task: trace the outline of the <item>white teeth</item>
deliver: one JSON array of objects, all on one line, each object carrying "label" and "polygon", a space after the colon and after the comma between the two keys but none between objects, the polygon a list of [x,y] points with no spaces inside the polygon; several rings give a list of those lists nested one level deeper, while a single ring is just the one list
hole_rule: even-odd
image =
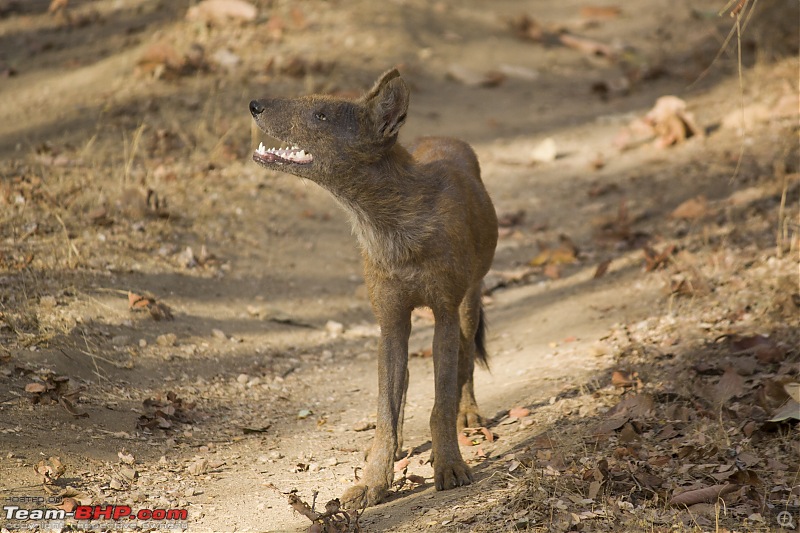
[{"label": "white teeth", "polygon": [[286,161],[273,161],[278,164],[283,164],[287,161],[302,164],[306,164],[313,161],[313,156],[297,146],[292,143],[288,143],[289,146],[267,148],[261,141],[256,151],[261,156],[269,154],[274,155]]}]

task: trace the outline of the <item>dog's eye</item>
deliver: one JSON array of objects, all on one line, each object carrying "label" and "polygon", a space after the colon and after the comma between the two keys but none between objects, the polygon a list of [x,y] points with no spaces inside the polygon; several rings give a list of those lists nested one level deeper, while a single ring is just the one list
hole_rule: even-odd
[{"label": "dog's eye", "polygon": [[327,118],[325,114],[320,112],[316,112],[314,116],[319,121],[326,121],[327,119]]}]

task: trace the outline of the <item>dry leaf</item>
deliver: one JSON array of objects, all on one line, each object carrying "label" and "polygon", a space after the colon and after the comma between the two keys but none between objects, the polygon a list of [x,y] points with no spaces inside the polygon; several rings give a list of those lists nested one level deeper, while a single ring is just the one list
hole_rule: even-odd
[{"label": "dry leaf", "polygon": [[511,418],[522,418],[530,414],[530,409],[523,407],[515,407],[509,410],[508,415]]},{"label": "dry leaf", "polygon": [[704,195],[700,195],[696,197],[686,200],[673,210],[670,217],[674,219],[695,220],[706,216],[709,212],[708,202]]},{"label": "dry leaf", "polygon": [[132,453],[127,453],[123,451],[119,451],[121,452],[118,452],[118,458],[125,464],[129,465],[133,465],[135,462],[135,458]]},{"label": "dry leaf", "polygon": [[530,266],[542,266],[548,264],[553,264],[557,265],[573,263],[577,261],[578,248],[567,235],[561,235],[558,247],[553,248],[540,244],[542,251],[533,259],[529,263]]},{"label": "dry leaf", "polygon": [[665,482],[664,479],[656,475],[650,474],[646,472],[640,472],[634,475],[639,484],[652,490],[656,490],[662,487]]},{"label": "dry leaf", "polygon": [[760,362],[766,364],[782,362],[786,356],[786,351],[775,342],[768,337],[763,335],[753,335],[749,336],[735,336],[730,344],[736,354],[740,354],[745,353],[749,354],[753,353]]},{"label": "dry leaf", "polygon": [[612,385],[617,388],[635,387],[640,383],[637,372],[631,372],[613,371],[611,378]]},{"label": "dry leaf", "polygon": [[519,283],[526,283],[529,279],[536,271],[533,267],[525,266],[514,270],[503,271],[497,270],[491,270],[484,279],[485,295],[501,287],[505,287]]},{"label": "dry leaf", "polygon": [[592,434],[598,436],[611,434],[625,425],[629,421],[629,416],[622,414],[618,414],[613,416],[612,416],[599,424],[592,430]]},{"label": "dry leaf", "polygon": [[67,397],[63,396],[59,396],[58,400],[60,405],[65,408],[66,411],[76,418],[89,418],[89,414],[85,412],[78,412],[72,403]]},{"label": "dry leaf", "polygon": [[38,382],[34,382],[26,385],[25,388],[25,392],[34,394],[38,394],[46,392],[47,388],[45,384]]},{"label": "dry leaf", "polygon": [[548,278],[553,280],[561,278],[561,267],[559,264],[549,263],[544,266],[543,272],[544,276]]},{"label": "dry leaf", "polygon": [[595,499],[599,493],[602,487],[602,482],[596,481],[592,481],[589,486],[588,497],[591,499]]},{"label": "dry leaf", "polygon": [[721,497],[726,494],[734,491],[739,488],[737,484],[723,484],[704,488],[686,491],[674,496],[670,501],[670,504],[678,506],[684,505],[689,506],[700,503],[715,503]]},{"label": "dry leaf", "polygon": [[506,77],[502,72],[496,71],[489,71],[484,73],[480,73],[458,64],[453,64],[448,67],[446,74],[447,78],[457,81],[469,87],[496,87],[505,81]]},{"label": "dry leaf", "polygon": [[101,206],[95,209],[91,210],[87,213],[88,218],[95,224],[99,226],[108,226],[113,224],[113,219],[110,218],[106,209],[106,208]]},{"label": "dry leaf", "polygon": [[156,321],[165,320],[171,320],[174,318],[169,307],[161,302],[157,302],[155,298],[148,296],[141,296],[129,290],[128,295],[129,309],[132,311],[148,311],[151,317]]},{"label": "dry leaf", "polygon": [[776,411],[772,418],[767,421],[771,422],[783,422],[789,420],[800,420],[800,404],[792,398],[782,407]]},{"label": "dry leaf", "polygon": [[69,0],[52,0],[48,8],[48,13],[55,13],[62,10],[67,9]]},{"label": "dry leaf", "polygon": [[784,389],[789,396],[796,401],[800,403],[800,383],[794,382],[788,382],[783,385]]},{"label": "dry leaf", "polygon": [[79,503],[76,499],[69,497],[64,497],[61,501],[60,505],[55,506],[56,509],[60,509],[65,511],[68,513],[72,512],[78,507]]},{"label": "dry leaf", "polygon": [[302,31],[308,27],[308,22],[306,17],[303,11],[298,7],[293,7],[290,14],[295,28]]},{"label": "dry leaf", "polygon": [[251,21],[255,19],[257,15],[257,8],[248,2],[241,0],[204,0],[198,4],[189,8],[186,15],[187,20],[209,23],[223,23],[232,20],[247,21]]},{"label": "dry leaf", "polygon": [[580,17],[595,20],[610,20],[619,17],[622,11],[619,6],[611,5],[606,6],[592,5],[585,6],[582,6],[580,10]]},{"label": "dry leaf", "polygon": [[716,385],[714,389],[714,398],[719,405],[726,403],[730,399],[740,396],[744,393],[743,387],[744,385],[744,380],[733,367],[728,367],[725,372]]},{"label": "dry leaf", "polygon": [[537,42],[541,42],[545,36],[545,32],[541,25],[534,19],[525,14],[522,14],[508,21],[509,29],[514,33],[517,38]]},{"label": "dry leaf", "polygon": [[47,484],[52,484],[65,473],[66,467],[56,455],[47,459],[39,461],[34,467],[34,471],[39,475],[42,483]]},{"label": "dry leaf", "polygon": [[634,418],[641,418],[650,416],[655,406],[655,401],[652,395],[647,392],[638,394],[627,396],[611,409],[607,412],[607,416],[622,415]]},{"label": "dry leaf", "polygon": [[184,55],[180,53],[169,43],[162,41],[158,41],[147,47],[138,60],[139,71],[142,73],[151,73],[161,65],[165,68],[178,72],[183,69],[186,63],[186,59]]},{"label": "dry leaf", "polygon": [[130,291],[129,290],[128,295],[129,309],[146,309],[149,303],[153,301],[153,299],[139,295]]},{"label": "dry leaf", "polygon": [[598,265],[593,276],[593,279],[598,279],[602,277],[606,274],[611,263],[610,259],[601,262]]},{"label": "dry leaf", "polygon": [[638,433],[635,428],[634,425],[628,422],[622,426],[619,435],[619,442],[626,444],[638,440]]},{"label": "dry leaf", "polygon": [[458,433],[458,441],[459,445],[464,446],[474,446],[476,443],[471,439],[462,433]]},{"label": "dry leaf", "polygon": [[600,56],[613,59],[615,55],[613,48],[606,44],[589,38],[572,35],[567,33],[563,33],[558,36],[559,41],[566,46],[580,51],[593,56]]},{"label": "dry leaf", "polygon": [[514,227],[519,225],[525,220],[526,211],[521,209],[516,211],[502,214],[498,216],[498,226],[502,228],[509,228]]},{"label": "dry leaf", "polygon": [[696,125],[693,114],[686,111],[686,102],[679,98],[674,96],[664,96],[659,98],[653,108],[644,118],[644,122],[654,129],[657,139],[656,146],[662,148],[679,143],[692,136],[703,136],[702,130]]},{"label": "dry leaf", "polygon": [[660,252],[648,246],[644,246],[643,250],[645,258],[645,272],[651,272],[667,265],[672,261],[671,256],[675,253],[676,247],[675,245],[669,245]]},{"label": "dry leaf", "polygon": [[395,462],[394,465],[394,472],[400,472],[407,468],[410,465],[410,461],[407,457],[402,459]]},{"label": "dry leaf", "polygon": [[767,411],[773,411],[784,405],[791,397],[781,383],[771,379],[765,379],[762,386],[757,393],[756,398],[760,406]]}]

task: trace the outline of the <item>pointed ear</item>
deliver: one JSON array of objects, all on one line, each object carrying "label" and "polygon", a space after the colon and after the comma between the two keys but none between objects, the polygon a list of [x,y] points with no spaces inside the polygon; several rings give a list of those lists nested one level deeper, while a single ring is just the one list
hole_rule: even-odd
[{"label": "pointed ear", "polygon": [[405,121],[409,102],[410,91],[396,69],[391,69],[382,75],[361,100],[369,109],[376,127],[376,133],[385,138],[396,136]]}]

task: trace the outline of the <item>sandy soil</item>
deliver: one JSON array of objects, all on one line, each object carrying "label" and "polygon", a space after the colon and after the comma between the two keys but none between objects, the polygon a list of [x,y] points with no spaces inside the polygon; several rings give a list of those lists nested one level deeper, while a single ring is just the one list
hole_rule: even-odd
[{"label": "sandy soil", "polygon": [[[432,404],[431,317],[422,310],[415,317],[405,442],[412,452],[406,474],[429,478],[421,487],[410,482],[358,520],[364,531],[614,530],[615,520],[633,531],[644,526],[632,500],[576,496],[554,480],[569,470],[553,463],[540,438],[549,434],[581,464],[593,463],[609,439],[587,445],[588,424],[602,422],[628,385],[612,384],[613,371],[637,372],[645,390],[675,390],[665,384],[704,380],[719,391],[729,355],[719,338],[764,334],[781,354],[752,370],[725,400],[736,414],[771,383],[798,382],[798,193],[797,5],[761,6],[743,33],[741,81],[735,43],[721,49],[734,20],[718,15],[722,2],[623,2],[618,10],[587,11],[585,2],[260,1],[255,20],[188,20],[189,1],[77,0],[48,13],[49,1],[0,1],[0,500],[52,494],[86,503],[128,504],[136,508],[188,509],[188,531],[305,531],[311,523],[287,504],[289,490],[319,507],[352,484],[370,439],[376,392],[375,356],[378,331],[366,299],[358,251],[343,214],[325,191],[287,175],[270,174],[249,160],[260,139],[246,109],[250,99],[267,94],[360,94],[386,68],[397,65],[412,88],[411,110],[400,141],[429,134],[459,136],[474,145],[498,213],[505,222],[486,293],[492,371],[476,374],[476,394],[495,441],[478,432],[461,451],[476,471],[475,485],[437,494],[430,483],[428,415]],[[759,480],[762,508],[724,517],[729,530],[767,530],[780,503],[800,519],[796,418],[757,442],[745,433],[746,419],[720,413],[732,421],[727,449],[779,450],[760,464]],[[642,121],[659,96],[683,98],[700,134],[666,147]],[[690,512],[667,503],[685,479],[664,472],[655,505],[664,521],[646,527],[712,529],[714,506]],[[44,485],[35,465],[56,455],[67,468]],[[561,44],[559,31],[603,44],[598,53]],[[570,506],[611,505],[618,513],[583,518]],[[0,517],[0,527],[16,530],[23,523]],[[521,416],[508,416],[515,406],[529,410]],[[535,485],[545,501],[529,496]]]}]

